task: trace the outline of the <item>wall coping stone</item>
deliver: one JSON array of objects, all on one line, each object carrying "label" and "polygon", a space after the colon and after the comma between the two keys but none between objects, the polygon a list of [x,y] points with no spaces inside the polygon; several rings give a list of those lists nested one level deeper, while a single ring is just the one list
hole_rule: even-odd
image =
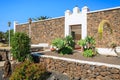
[{"label": "wall coping stone", "polygon": [[[43,20],[33,21],[31,22],[33,23],[45,21],[57,19],[62,18],[64,18],[64,16],[60,16],[62,17],[56,17]],[[28,22],[24,22],[26,23],[18,23],[15,25],[21,25],[28,24]]]},{"label": "wall coping stone", "polygon": [[116,9],[120,9],[120,6],[117,7],[109,8],[98,10],[86,12],[88,13],[92,13],[104,11],[112,10]]},{"label": "wall coping stone", "polygon": [[112,67],[120,69],[120,65],[117,65],[105,63],[98,62],[88,61],[83,60],[73,59],[61,57],[59,57],[47,55],[37,54],[41,52],[33,52],[32,54],[36,55],[36,56],[48,58],[57,59],[71,62],[79,63],[92,65],[103,66]]}]

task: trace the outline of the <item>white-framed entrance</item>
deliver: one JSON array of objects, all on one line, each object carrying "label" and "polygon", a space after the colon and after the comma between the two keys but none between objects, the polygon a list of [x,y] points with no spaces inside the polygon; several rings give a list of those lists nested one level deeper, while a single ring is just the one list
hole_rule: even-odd
[{"label": "white-framed entrance", "polygon": [[81,26],[83,25],[80,24],[76,24],[78,25],[72,25],[68,26],[70,27],[70,34],[73,38],[76,43],[78,42],[78,40],[82,39],[82,33],[81,29],[82,31]]},{"label": "white-framed entrance", "polygon": [[70,29],[71,31],[71,27],[69,26],[73,26],[73,28],[76,27],[72,25],[81,25],[81,30],[80,31],[81,35],[81,39],[84,39],[87,35],[87,16],[88,8],[86,5],[84,8],[83,6],[81,13],[80,10],[78,7],[73,8],[73,12],[72,14],[70,10],[66,10],[65,15],[65,36],[66,36],[71,34]]}]

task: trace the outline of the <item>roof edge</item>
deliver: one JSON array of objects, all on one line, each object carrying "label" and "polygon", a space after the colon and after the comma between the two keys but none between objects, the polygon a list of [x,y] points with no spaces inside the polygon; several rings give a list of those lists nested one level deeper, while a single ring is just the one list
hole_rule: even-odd
[{"label": "roof edge", "polygon": [[[51,18],[43,20],[34,21],[31,23],[34,23],[44,21],[52,20],[62,18],[65,16],[61,16],[59,17]],[[20,25],[27,24],[29,23],[27,22],[23,23],[18,23],[15,25]]]},{"label": "roof edge", "polygon": [[120,6],[117,7],[109,8],[98,10],[88,12],[88,13],[92,13],[104,11],[110,10],[119,9],[120,7]]}]

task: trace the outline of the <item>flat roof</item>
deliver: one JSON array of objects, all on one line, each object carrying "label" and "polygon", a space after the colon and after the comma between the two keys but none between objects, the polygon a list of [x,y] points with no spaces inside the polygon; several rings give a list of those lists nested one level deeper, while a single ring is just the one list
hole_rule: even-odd
[{"label": "flat roof", "polygon": [[91,11],[87,13],[92,13],[104,11],[117,9],[120,9],[120,5],[119,7],[116,7],[104,9],[92,11]]},{"label": "flat roof", "polygon": [[[43,20],[33,21],[31,22],[34,23],[44,21],[52,20],[60,18],[64,18],[64,16],[59,17],[51,18]],[[28,22],[24,22],[26,23],[19,23],[21,24],[17,23],[16,25],[19,25],[28,24]]]}]

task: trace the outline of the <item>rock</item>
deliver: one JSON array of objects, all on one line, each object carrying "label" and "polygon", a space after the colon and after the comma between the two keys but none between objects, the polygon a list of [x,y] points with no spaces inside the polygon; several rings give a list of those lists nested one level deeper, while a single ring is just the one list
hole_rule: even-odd
[{"label": "rock", "polygon": [[108,75],[110,73],[108,72],[100,72],[100,75],[104,77]]},{"label": "rock", "polygon": [[114,79],[120,79],[120,75],[118,74],[111,74],[111,78]]},{"label": "rock", "polygon": [[98,76],[97,75],[96,80],[103,80],[103,77],[102,76]]},{"label": "rock", "polygon": [[111,70],[110,68],[110,72],[114,74],[120,73],[120,70],[112,68]]}]

